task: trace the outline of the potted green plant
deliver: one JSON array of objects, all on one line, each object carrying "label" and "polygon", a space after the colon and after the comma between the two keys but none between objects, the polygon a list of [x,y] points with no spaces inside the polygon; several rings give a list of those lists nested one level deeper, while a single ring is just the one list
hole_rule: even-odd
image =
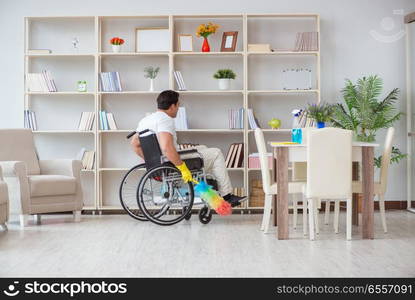
[{"label": "potted green plant", "polygon": [[329,121],[331,118],[333,111],[333,106],[329,104],[325,103],[321,103],[317,104],[310,104],[307,108],[306,113],[307,111],[307,116],[315,120],[317,124],[317,128],[323,128],[325,127],[325,123]]},{"label": "potted green plant", "polygon": [[[383,86],[383,80],[376,75],[361,78],[357,80],[356,84],[349,80],[346,80],[346,85],[342,90],[342,94],[344,99],[345,105],[338,103],[333,108],[333,115],[331,121],[334,126],[354,131],[356,140],[366,142],[374,142],[376,138],[376,134],[378,130],[391,127],[394,123],[400,119],[402,113],[398,111],[395,106],[399,92],[398,87],[389,92],[383,100],[379,101]],[[397,147],[392,147],[391,163],[397,163],[408,155],[402,153]],[[375,165],[380,168],[381,160],[381,155],[375,159]]]},{"label": "potted green plant", "polygon": [[393,123],[400,119],[402,112],[397,112],[394,105],[400,90],[396,88],[389,92],[383,100],[378,101],[382,91],[383,83],[382,79],[375,75],[372,76],[364,77],[357,80],[356,84],[349,80],[346,80],[346,86],[342,90],[342,94],[344,99],[345,105],[339,103],[334,106],[333,115],[331,120],[334,126],[354,131],[357,140],[365,142],[375,142],[376,132],[381,129],[391,127]]},{"label": "potted green plant", "polygon": [[144,72],[145,73],[144,76],[145,78],[150,79],[150,86],[149,91],[154,91],[154,80],[157,76],[159,72],[160,68],[161,67],[157,67],[147,66],[149,67],[145,67]]},{"label": "potted green plant", "polygon": [[230,81],[236,78],[236,74],[230,69],[219,69],[213,76],[214,78],[218,80],[220,90],[229,90],[230,88]]}]

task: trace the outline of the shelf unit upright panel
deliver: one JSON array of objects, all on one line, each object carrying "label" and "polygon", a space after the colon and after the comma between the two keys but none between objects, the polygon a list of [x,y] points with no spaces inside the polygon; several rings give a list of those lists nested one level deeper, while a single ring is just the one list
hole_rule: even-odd
[{"label": "shelf unit upright panel", "polygon": [[[230,143],[239,141],[244,142],[244,163],[242,168],[229,168],[232,181],[243,188],[249,197],[250,179],[252,174],[259,175],[259,169],[248,169],[248,156],[253,150],[255,146],[253,131],[249,128],[246,109],[251,107],[249,100],[259,96],[258,105],[266,104],[266,97],[276,97],[282,103],[291,97],[305,98],[310,97],[320,102],[320,51],[297,52],[284,49],[269,53],[248,53],[248,43],[264,43],[269,40],[274,43],[281,35],[286,39],[295,39],[295,31],[311,31],[308,26],[308,30],[291,29],[280,35],[269,29],[263,33],[262,28],[254,30],[259,34],[253,39],[251,37],[252,23],[255,19],[264,20],[283,19],[295,24],[296,20],[313,19],[320,35],[320,23],[319,16],[314,14],[225,14],[220,15],[101,16],[87,17],[50,17],[49,20],[78,20],[92,22],[95,45],[89,51],[75,55],[64,51],[50,55],[25,55],[25,75],[28,71],[30,59],[47,57],[66,58],[77,56],[84,58],[90,57],[94,61],[93,82],[94,88],[87,93],[94,98],[96,116],[95,121],[94,136],[96,159],[94,174],[95,182],[95,205],[87,208],[100,211],[119,209],[117,189],[121,178],[133,164],[132,156],[125,160],[112,159],[111,143],[124,143],[125,135],[135,128],[136,124],[146,113],[155,110],[154,100],[160,90],[151,92],[146,90],[146,85],[141,82],[122,92],[101,92],[99,86],[99,72],[104,71],[120,71],[110,66],[118,66],[117,62],[142,61],[150,66],[159,59],[163,60],[167,73],[160,91],[165,88],[177,89],[173,73],[174,69],[191,64],[189,73],[187,91],[179,91],[185,107],[190,112],[200,113],[202,103],[210,100],[209,109],[218,106],[223,109],[229,106],[237,106],[239,102],[245,111],[244,129],[239,130],[230,130],[225,126],[226,122],[213,120],[214,124],[189,117],[190,130],[178,131],[179,142],[200,142],[211,146],[218,146],[226,155]],[[260,57],[265,57],[279,61],[308,57],[316,59],[315,89],[302,91],[288,91],[270,88],[251,89],[249,85],[249,61]],[[170,29],[170,48],[168,52],[158,53],[135,53],[135,27],[165,27]],[[212,76],[219,66],[235,69],[240,80],[232,90],[224,91],[216,89]],[[214,35],[209,37],[212,52],[206,53],[200,52],[201,41],[194,33],[198,25],[210,21],[220,24],[220,30]],[[119,129],[114,131],[104,131],[100,129],[98,113],[101,109],[114,110],[116,122],[119,119]],[[220,43],[223,31],[238,31],[238,40],[236,52],[220,52]],[[193,34],[193,53],[179,52],[177,45],[178,34]],[[108,40],[115,35],[127,39],[121,53],[112,53]],[[264,130],[266,136],[283,140],[290,139],[290,129],[288,125],[281,130]],[[25,54],[30,44],[30,19],[25,17]],[[192,75],[202,75],[208,82],[204,85],[192,84]],[[25,93],[25,108],[30,107],[30,99],[35,93]],[[264,110],[264,119],[257,115],[264,127],[268,117],[268,111]],[[241,209],[255,209],[260,207],[251,207],[248,202],[243,205]],[[143,80],[141,70],[137,70],[136,80]],[[39,134],[54,133],[63,133],[56,130],[39,132]],[[59,94],[76,96],[76,92],[67,91]],[[123,150],[130,151],[127,144],[122,144]],[[254,40],[263,34],[266,40]],[[135,116],[133,111],[137,107],[136,120],[130,122]],[[287,112],[288,106],[281,105]],[[225,117],[222,112],[217,118]],[[108,186],[116,187],[109,190]],[[120,153],[119,158],[126,153]],[[310,101],[303,101],[305,105]],[[211,70],[206,65],[211,65]]]},{"label": "shelf unit upright panel", "polygon": [[[36,147],[41,159],[62,158],[75,157],[78,151],[83,147],[89,150],[97,151],[96,125],[92,131],[78,131],[77,128],[80,116],[82,111],[95,111],[96,103],[96,86],[95,79],[96,50],[94,43],[96,36],[95,17],[91,16],[83,17],[24,17],[24,72],[25,76],[24,93],[24,109],[34,110],[37,114],[38,130],[34,131],[34,136]],[[39,72],[44,69],[50,69],[60,92],[28,92],[28,85],[26,79],[26,73]],[[81,170],[81,181],[84,192],[84,210],[97,210],[97,200],[96,163],[93,170]],[[76,91],[76,80],[87,79],[88,92],[82,93]],[[50,54],[30,54],[29,49],[52,49]],[[72,41],[75,36],[79,41],[78,49],[73,48]],[[68,140],[72,140],[70,147],[61,147]]]},{"label": "shelf unit upright panel", "polygon": [[[273,52],[245,52],[246,57],[246,109],[252,108],[262,127],[268,127],[266,122],[274,117],[282,120],[282,130],[264,129],[265,140],[272,140],[289,141],[291,137],[292,109],[305,107],[309,103],[320,102],[320,17],[316,14],[247,14],[247,44],[254,43],[269,44]],[[281,69],[289,67],[309,66],[310,61],[313,74],[313,88],[309,90],[283,90],[277,76],[281,73]],[[296,32],[307,32],[309,31],[318,31],[318,51],[294,51]],[[251,192],[251,179],[261,179],[260,169],[248,168],[247,161],[245,170],[247,178],[245,183],[248,197]],[[257,152],[254,134],[253,130],[248,129],[246,133],[247,139],[246,150],[248,155],[253,152]],[[276,73],[272,77],[275,82],[266,81],[271,71]],[[252,206],[248,200],[248,209],[263,208],[256,205]],[[272,153],[272,149],[268,147],[268,151]],[[262,78],[259,74],[266,74]]]},{"label": "shelf unit upright panel", "polygon": [[[98,111],[103,110],[114,113],[114,117],[117,123],[118,130],[98,130],[99,150],[99,202],[99,210],[122,210],[118,197],[118,189],[122,178],[129,168],[142,161],[132,152],[128,141],[125,137],[130,131],[135,130],[138,120],[145,116],[145,113],[154,111],[156,106],[153,100],[161,90],[169,89],[171,85],[170,67],[172,48],[168,51],[152,53],[148,52],[136,52],[135,45],[135,28],[168,28],[171,32],[171,15],[162,15],[154,16],[148,15],[146,16],[99,16],[100,37],[99,50],[99,69],[97,75],[101,72],[114,71],[119,71],[123,89],[123,92],[108,92],[98,91],[99,97]],[[162,80],[154,83],[156,91],[148,91],[149,80],[145,79],[143,69],[147,66],[161,66],[158,78]],[[114,36],[121,37],[126,41],[120,53],[112,53],[109,41]]]}]

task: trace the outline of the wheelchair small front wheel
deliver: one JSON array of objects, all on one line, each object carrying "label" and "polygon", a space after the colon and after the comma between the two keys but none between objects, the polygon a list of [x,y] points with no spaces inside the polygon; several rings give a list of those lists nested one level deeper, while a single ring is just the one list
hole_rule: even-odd
[{"label": "wheelchair small front wheel", "polygon": [[206,206],[204,206],[199,212],[199,221],[203,224],[207,224],[211,221],[212,217],[212,210],[211,210]]},{"label": "wheelchair small front wheel", "polygon": [[142,177],[137,190],[137,199],[139,207],[148,220],[159,225],[173,225],[185,219],[191,212],[193,206],[194,196],[194,192],[192,183],[185,183],[182,179],[180,171],[174,167],[165,165],[151,169]]},{"label": "wheelchair small front wheel", "polygon": [[[191,212],[191,211],[185,216],[185,220],[188,221],[190,220],[192,215]],[[187,207],[185,207],[184,206],[183,211],[187,211]]]}]

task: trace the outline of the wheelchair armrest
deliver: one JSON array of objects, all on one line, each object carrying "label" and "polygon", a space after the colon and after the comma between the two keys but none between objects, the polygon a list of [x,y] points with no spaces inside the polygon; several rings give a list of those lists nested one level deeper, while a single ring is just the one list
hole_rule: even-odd
[{"label": "wheelchair armrest", "polygon": [[177,151],[179,155],[180,154],[187,154],[194,153],[198,152],[197,149],[183,149],[185,150],[181,150]]}]

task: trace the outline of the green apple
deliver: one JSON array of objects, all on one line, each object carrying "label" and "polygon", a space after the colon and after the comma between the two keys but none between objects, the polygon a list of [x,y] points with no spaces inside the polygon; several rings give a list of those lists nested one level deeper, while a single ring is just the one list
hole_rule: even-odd
[{"label": "green apple", "polygon": [[281,125],[281,120],[274,118],[272,118],[268,123],[269,126],[273,129],[279,129]]}]

